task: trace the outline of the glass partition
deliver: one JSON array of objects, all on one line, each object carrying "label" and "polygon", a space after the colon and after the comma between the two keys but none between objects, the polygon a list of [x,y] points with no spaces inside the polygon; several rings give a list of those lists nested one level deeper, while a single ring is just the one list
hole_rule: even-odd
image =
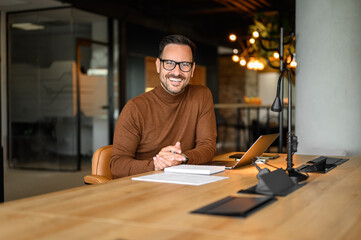
[{"label": "glass partition", "polygon": [[[107,70],[107,18],[71,8],[36,11],[9,14],[8,23],[9,41],[9,75],[8,79],[9,93],[9,167],[61,170],[79,170],[81,160],[89,161],[92,155],[94,146],[93,142],[95,132],[103,133],[108,130],[106,123],[98,124],[93,118],[104,120],[104,111],[106,111],[107,75],[104,71],[101,76],[95,74],[91,76],[97,69]],[[86,39],[102,42],[99,46],[88,46],[82,53],[80,66],[76,59],[78,39]],[[87,104],[79,105],[83,97],[95,103],[100,95],[102,97],[100,109],[98,104]],[[97,85],[91,85],[96,77],[106,88],[99,88],[94,92]],[[79,85],[79,76],[85,79]],[[98,144],[108,145],[107,137],[105,142]],[[85,95],[78,97],[78,93]]]}]

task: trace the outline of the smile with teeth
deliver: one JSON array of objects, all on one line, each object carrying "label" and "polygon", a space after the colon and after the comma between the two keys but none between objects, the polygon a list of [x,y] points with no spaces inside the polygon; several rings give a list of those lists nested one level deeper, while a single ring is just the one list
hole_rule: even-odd
[{"label": "smile with teeth", "polygon": [[176,78],[173,77],[169,78],[170,81],[175,82],[180,82],[184,79],[180,78]]},{"label": "smile with teeth", "polygon": [[182,80],[184,80],[184,78],[178,77],[170,77],[168,78],[172,86],[177,87],[179,87],[181,84]]}]

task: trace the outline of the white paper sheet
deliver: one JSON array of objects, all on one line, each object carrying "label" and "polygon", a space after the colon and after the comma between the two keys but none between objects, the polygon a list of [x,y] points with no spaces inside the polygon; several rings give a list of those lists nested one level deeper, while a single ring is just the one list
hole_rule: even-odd
[{"label": "white paper sheet", "polygon": [[165,172],[179,173],[194,174],[201,174],[208,175],[218,173],[224,171],[225,171],[225,166],[219,166],[201,165],[187,165],[183,164],[179,165],[165,168],[164,171]]},{"label": "white paper sheet", "polygon": [[215,176],[203,175],[194,174],[172,173],[156,173],[158,174],[144,175],[146,176],[137,177],[133,177],[132,180],[145,181],[156,182],[169,183],[180,184],[189,185],[193,185],[197,186],[217,181],[227,179],[228,177]]}]

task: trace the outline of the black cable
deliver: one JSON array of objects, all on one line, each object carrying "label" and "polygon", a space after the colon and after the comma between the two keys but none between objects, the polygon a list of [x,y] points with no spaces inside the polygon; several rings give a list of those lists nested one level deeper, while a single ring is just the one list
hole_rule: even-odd
[{"label": "black cable", "polygon": [[265,164],[272,167],[276,169],[278,169],[278,167],[277,167],[265,162],[264,164]]}]

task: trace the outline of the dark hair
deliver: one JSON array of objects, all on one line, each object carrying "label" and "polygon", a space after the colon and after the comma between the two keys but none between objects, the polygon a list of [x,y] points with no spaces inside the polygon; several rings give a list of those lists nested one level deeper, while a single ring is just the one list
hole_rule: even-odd
[{"label": "dark hair", "polygon": [[192,60],[194,63],[195,57],[195,53],[196,47],[194,43],[189,39],[188,38],[181,35],[168,35],[162,39],[159,45],[159,57],[161,58],[164,48],[169,44],[187,45],[188,46],[191,48],[192,54]]}]

